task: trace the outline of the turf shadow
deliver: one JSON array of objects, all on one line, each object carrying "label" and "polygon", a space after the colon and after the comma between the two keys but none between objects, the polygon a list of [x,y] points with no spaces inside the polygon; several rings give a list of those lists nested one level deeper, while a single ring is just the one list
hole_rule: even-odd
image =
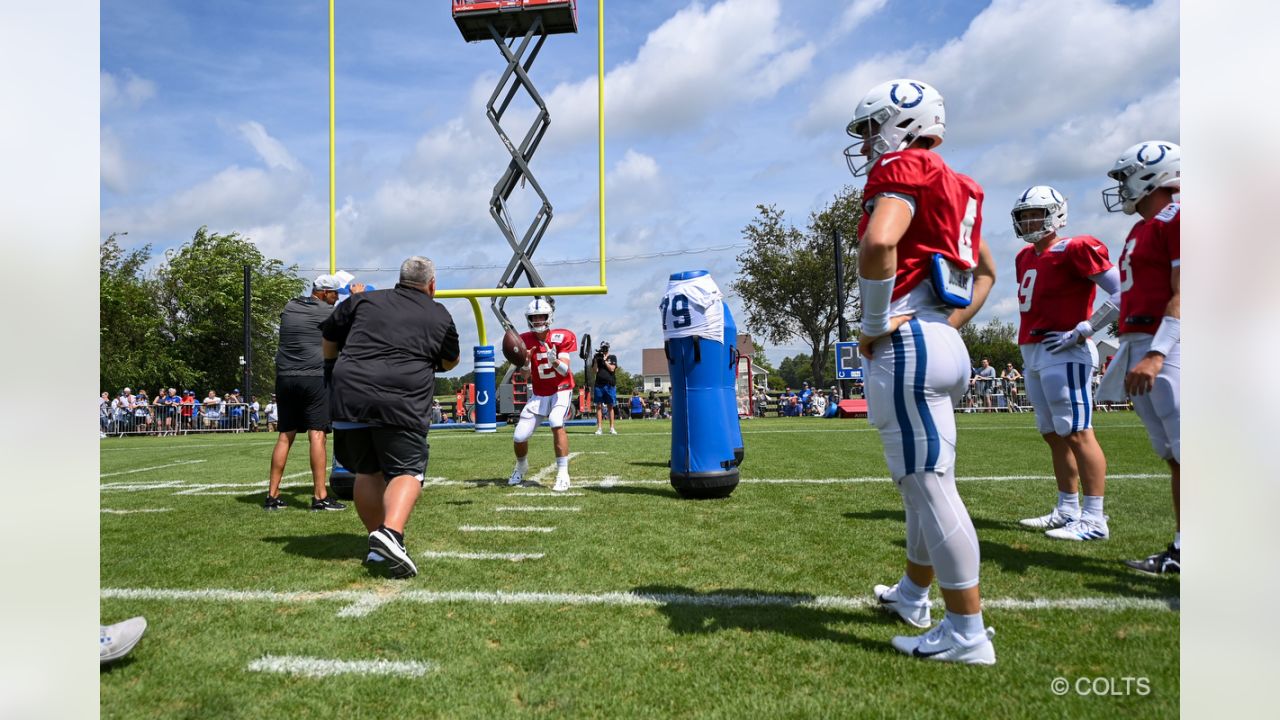
[{"label": "turf shadow", "polygon": [[627,464],[634,466],[645,467],[658,467],[669,468],[671,463],[667,462],[638,461],[632,461]]},{"label": "turf shadow", "polygon": [[[282,488],[278,494],[288,505],[288,509],[294,509],[309,510],[312,495],[310,490],[296,491],[289,491]],[[261,507],[266,497],[266,490],[259,490],[249,494],[235,496],[235,502]]]},{"label": "turf shadow", "polygon": [[[1023,574],[1030,568],[1080,575],[1091,575],[1095,580],[1085,586],[1128,597],[1168,598],[1172,589],[1177,595],[1177,583],[1171,580],[1142,575],[1126,567],[1121,560],[1111,557],[1095,557],[1066,554],[1046,549],[1026,546],[1015,547],[1003,543],[979,539],[981,557],[984,564],[995,563],[1005,572]],[[1028,538],[1032,542],[1037,542],[1041,538]]]},{"label": "turf shadow", "polygon": [[[631,593],[642,596],[656,596],[660,599],[669,595],[696,596],[709,599],[707,604],[663,602],[656,608],[667,617],[670,631],[681,635],[714,633],[729,630],[752,632],[773,632],[804,640],[814,640],[861,646],[870,651],[897,655],[896,651],[883,640],[870,639],[832,628],[834,625],[850,623],[879,626],[894,624],[891,617],[871,610],[856,612],[808,607],[799,604],[815,599],[813,595],[802,593],[775,593],[751,589],[727,588],[704,594],[683,586],[640,586],[632,589]],[[794,605],[784,605],[724,607],[710,604],[717,595],[735,595],[783,597],[795,601]]]},{"label": "turf shadow", "polygon": [[281,544],[283,552],[315,559],[327,560],[334,559],[363,559],[370,547],[367,534],[349,533],[327,533],[329,534],[262,537],[263,542]]},{"label": "turf shadow", "polygon": [[672,488],[634,486],[630,485],[616,485],[607,487],[587,487],[583,489],[599,494],[642,495],[655,496],[675,499],[679,499],[678,494]]},{"label": "turf shadow", "polygon": [[[901,524],[905,522],[904,511],[900,509],[890,510],[884,509],[864,512],[848,512],[841,514],[844,518],[854,520],[891,521]],[[1010,530],[1019,527],[1016,522],[991,520],[979,517],[971,517],[976,529],[995,530]]]}]

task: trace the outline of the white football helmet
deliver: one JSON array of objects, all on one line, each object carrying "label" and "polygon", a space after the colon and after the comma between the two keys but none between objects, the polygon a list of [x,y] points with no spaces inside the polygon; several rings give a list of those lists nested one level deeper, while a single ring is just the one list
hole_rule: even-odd
[{"label": "white football helmet", "polygon": [[[909,79],[890,80],[875,87],[857,104],[854,117],[847,127],[847,133],[858,141],[845,148],[844,154],[853,176],[863,176],[884,153],[905,149],[920,136],[934,138],[933,148],[942,143],[945,131],[945,114],[943,98],[937,90],[925,83]],[[862,147],[868,143],[870,152],[863,158]]]},{"label": "white football helmet", "polygon": [[[536,298],[528,304],[525,313],[526,319],[530,330],[536,333],[543,333],[547,332],[551,329],[554,315],[554,308],[550,302],[542,298]],[[545,320],[535,323],[532,318],[540,315],[545,316]]]},{"label": "white football helmet", "polygon": [[[1011,212],[1015,234],[1026,243],[1034,243],[1055,232],[1067,224],[1068,208],[1067,201],[1063,195],[1050,186],[1041,185],[1028,188],[1017,200]],[[1042,223],[1024,222],[1019,222],[1019,212],[1032,209],[1042,209],[1046,212]]]},{"label": "white football helmet", "polygon": [[1126,214],[1134,214],[1138,202],[1157,188],[1170,187],[1180,190],[1180,168],[1181,150],[1177,144],[1166,141],[1146,141],[1128,148],[1117,160],[1107,175],[1118,182],[1117,186],[1103,190],[1104,205],[1109,212],[1122,211]]}]

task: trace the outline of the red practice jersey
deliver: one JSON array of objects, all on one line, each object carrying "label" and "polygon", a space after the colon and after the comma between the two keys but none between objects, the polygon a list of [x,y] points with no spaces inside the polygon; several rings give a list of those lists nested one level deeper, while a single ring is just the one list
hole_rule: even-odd
[{"label": "red practice jersey", "polygon": [[562,390],[569,390],[575,387],[572,371],[566,376],[559,375],[555,368],[559,361],[557,357],[559,353],[568,353],[572,356],[578,348],[575,334],[570,330],[555,328],[548,332],[545,345],[540,341],[535,333],[531,331],[520,334],[528,352],[531,368],[530,372],[534,391],[537,396],[551,396]]},{"label": "red practice jersey", "polygon": [[1141,220],[1134,225],[1126,240],[1119,264],[1121,282],[1120,333],[1139,332],[1154,334],[1160,324],[1172,295],[1171,270],[1180,263],[1180,203],[1171,203],[1150,220]]},{"label": "red practice jersey", "polygon": [[1096,285],[1088,277],[1108,271],[1112,266],[1106,246],[1093,236],[1077,236],[1057,240],[1042,253],[1037,254],[1033,245],[1027,245],[1016,256],[1020,321],[1018,344],[1041,343],[1046,332],[1072,330],[1079,323],[1089,318],[1095,297]]},{"label": "red practice jersey", "polygon": [[[905,295],[929,277],[933,254],[939,253],[960,268],[976,267],[981,236],[983,190],[974,180],[949,168],[937,153],[920,148],[883,154],[871,168],[864,190],[864,203],[883,193],[894,193],[911,196],[915,202],[915,211],[909,227],[897,246],[897,267],[893,297],[894,301]],[[864,235],[871,214],[868,208],[861,218],[858,230],[859,238]]]}]

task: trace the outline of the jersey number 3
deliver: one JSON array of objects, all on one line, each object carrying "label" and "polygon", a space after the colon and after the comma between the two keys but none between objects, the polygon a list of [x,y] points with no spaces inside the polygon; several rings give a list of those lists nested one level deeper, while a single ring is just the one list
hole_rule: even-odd
[{"label": "jersey number 3", "polygon": [[1120,288],[1122,293],[1126,292],[1133,287],[1134,281],[1131,265],[1132,261],[1131,256],[1136,245],[1136,240],[1130,239],[1126,243],[1123,249],[1119,266],[1119,270],[1121,278]]}]

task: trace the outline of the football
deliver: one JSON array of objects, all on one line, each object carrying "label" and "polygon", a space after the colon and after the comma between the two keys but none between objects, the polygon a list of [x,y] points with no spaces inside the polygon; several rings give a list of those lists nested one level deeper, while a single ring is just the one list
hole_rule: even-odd
[{"label": "football", "polygon": [[527,350],[523,341],[518,333],[513,329],[508,329],[504,335],[502,346],[502,352],[505,357],[515,368],[523,368],[527,362]]}]

